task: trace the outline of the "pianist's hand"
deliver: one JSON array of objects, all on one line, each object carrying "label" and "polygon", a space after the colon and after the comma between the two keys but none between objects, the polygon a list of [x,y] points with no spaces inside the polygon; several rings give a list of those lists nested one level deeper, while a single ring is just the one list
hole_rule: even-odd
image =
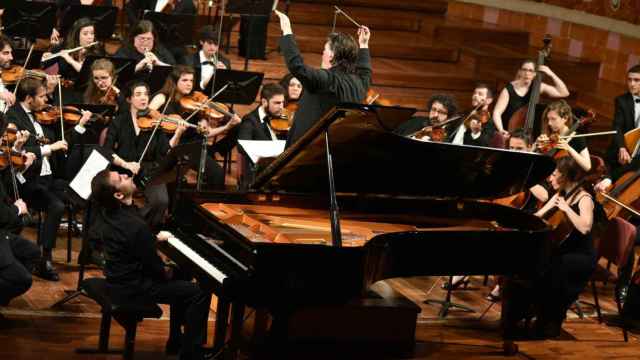
[{"label": "pianist's hand", "polygon": [[171,238],[175,236],[174,235],[167,231],[160,231],[156,236],[158,241],[168,241],[170,237]]}]

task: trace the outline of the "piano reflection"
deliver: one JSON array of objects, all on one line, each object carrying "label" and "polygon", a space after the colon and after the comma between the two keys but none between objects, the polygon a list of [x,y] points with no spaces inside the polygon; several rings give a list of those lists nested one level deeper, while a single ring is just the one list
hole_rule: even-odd
[{"label": "piano reflection", "polygon": [[479,200],[501,197],[521,191],[544,179],[554,168],[553,159],[536,154],[441,143],[420,142],[393,134],[392,130],[412,115],[413,109],[342,104],[333,109],[291,147],[259,171],[249,191],[242,193],[199,193],[184,191],[179,194],[179,209],[176,213],[176,237],[164,251],[178,263],[192,267],[220,298],[214,343],[217,348],[224,345],[228,312],[232,310],[232,336],[239,336],[247,306],[264,311],[266,321],[259,321],[272,337],[294,341],[332,339],[372,342],[410,348],[414,345],[416,321],[420,308],[379,281],[396,277],[466,274],[523,275],[532,274],[544,266],[550,245],[547,239],[548,228],[541,219],[518,210]]}]

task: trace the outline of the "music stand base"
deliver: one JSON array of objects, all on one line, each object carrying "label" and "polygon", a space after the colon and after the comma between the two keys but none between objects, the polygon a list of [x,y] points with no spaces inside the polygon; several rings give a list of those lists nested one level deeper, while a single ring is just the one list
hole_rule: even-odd
[{"label": "music stand base", "polygon": [[430,299],[426,299],[423,303],[432,305],[437,304],[442,305],[439,314],[439,318],[444,318],[448,315],[449,309],[460,309],[466,312],[474,313],[476,311],[466,306],[449,301],[445,300]]}]

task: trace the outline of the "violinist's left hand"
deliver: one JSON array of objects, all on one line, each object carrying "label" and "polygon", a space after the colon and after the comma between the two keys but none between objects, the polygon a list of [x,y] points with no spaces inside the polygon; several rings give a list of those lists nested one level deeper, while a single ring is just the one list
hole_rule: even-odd
[{"label": "violinist's left hand", "polygon": [[82,114],[82,115],[79,121],[79,125],[83,127],[84,127],[91,117],[93,115],[92,112],[85,110],[80,110]]},{"label": "violinist's left hand", "polygon": [[30,135],[29,131],[23,130],[22,131],[18,131],[16,134],[16,139],[13,146],[15,150],[20,151],[21,151],[23,146],[26,142],[28,138]]},{"label": "violinist's left hand", "polygon": [[3,100],[8,106],[12,106],[15,102],[15,97],[11,91],[6,90],[1,92],[0,93],[0,100]]},{"label": "violinist's left hand", "polygon": [[237,125],[242,121],[240,117],[236,114],[234,114],[234,115],[231,119],[226,125],[227,129],[229,129]]},{"label": "violinist's left hand", "polygon": [[563,196],[557,196],[554,201],[554,205],[559,209],[564,212],[566,212],[570,207]]},{"label": "violinist's left hand", "polygon": [[560,150],[562,150],[569,151],[570,147],[570,146],[567,140],[565,139],[561,139],[556,143],[555,147]]}]

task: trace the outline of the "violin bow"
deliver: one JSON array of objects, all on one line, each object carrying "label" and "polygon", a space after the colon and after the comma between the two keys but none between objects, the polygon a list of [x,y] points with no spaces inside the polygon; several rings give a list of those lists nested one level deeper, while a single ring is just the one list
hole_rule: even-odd
[{"label": "violin bow", "polygon": [[[197,113],[221,93],[230,85],[228,84],[224,86],[209,98],[205,101],[200,104],[184,121],[187,122]],[[219,111],[218,109],[215,110]]]},{"label": "violin bow", "polygon": [[634,215],[638,217],[640,217],[640,212],[627,205],[616,199],[616,198],[609,195],[602,191],[601,190],[601,195],[605,197],[607,199],[611,201],[625,209]]},{"label": "violin bow", "polygon": [[337,19],[338,14],[341,14],[356,26],[356,27],[361,28],[362,26],[345,12],[337,6],[334,5],[334,9],[335,9],[333,21],[332,29],[331,33],[335,32],[335,30]]},{"label": "violin bow", "polygon": [[65,136],[64,132],[65,132],[64,126],[63,107],[63,103],[62,99],[63,95],[62,94],[61,77],[58,77],[57,88],[58,86],[59,98],[59,106],[60,116],[61,136],[61,140],[65,142]]}]

